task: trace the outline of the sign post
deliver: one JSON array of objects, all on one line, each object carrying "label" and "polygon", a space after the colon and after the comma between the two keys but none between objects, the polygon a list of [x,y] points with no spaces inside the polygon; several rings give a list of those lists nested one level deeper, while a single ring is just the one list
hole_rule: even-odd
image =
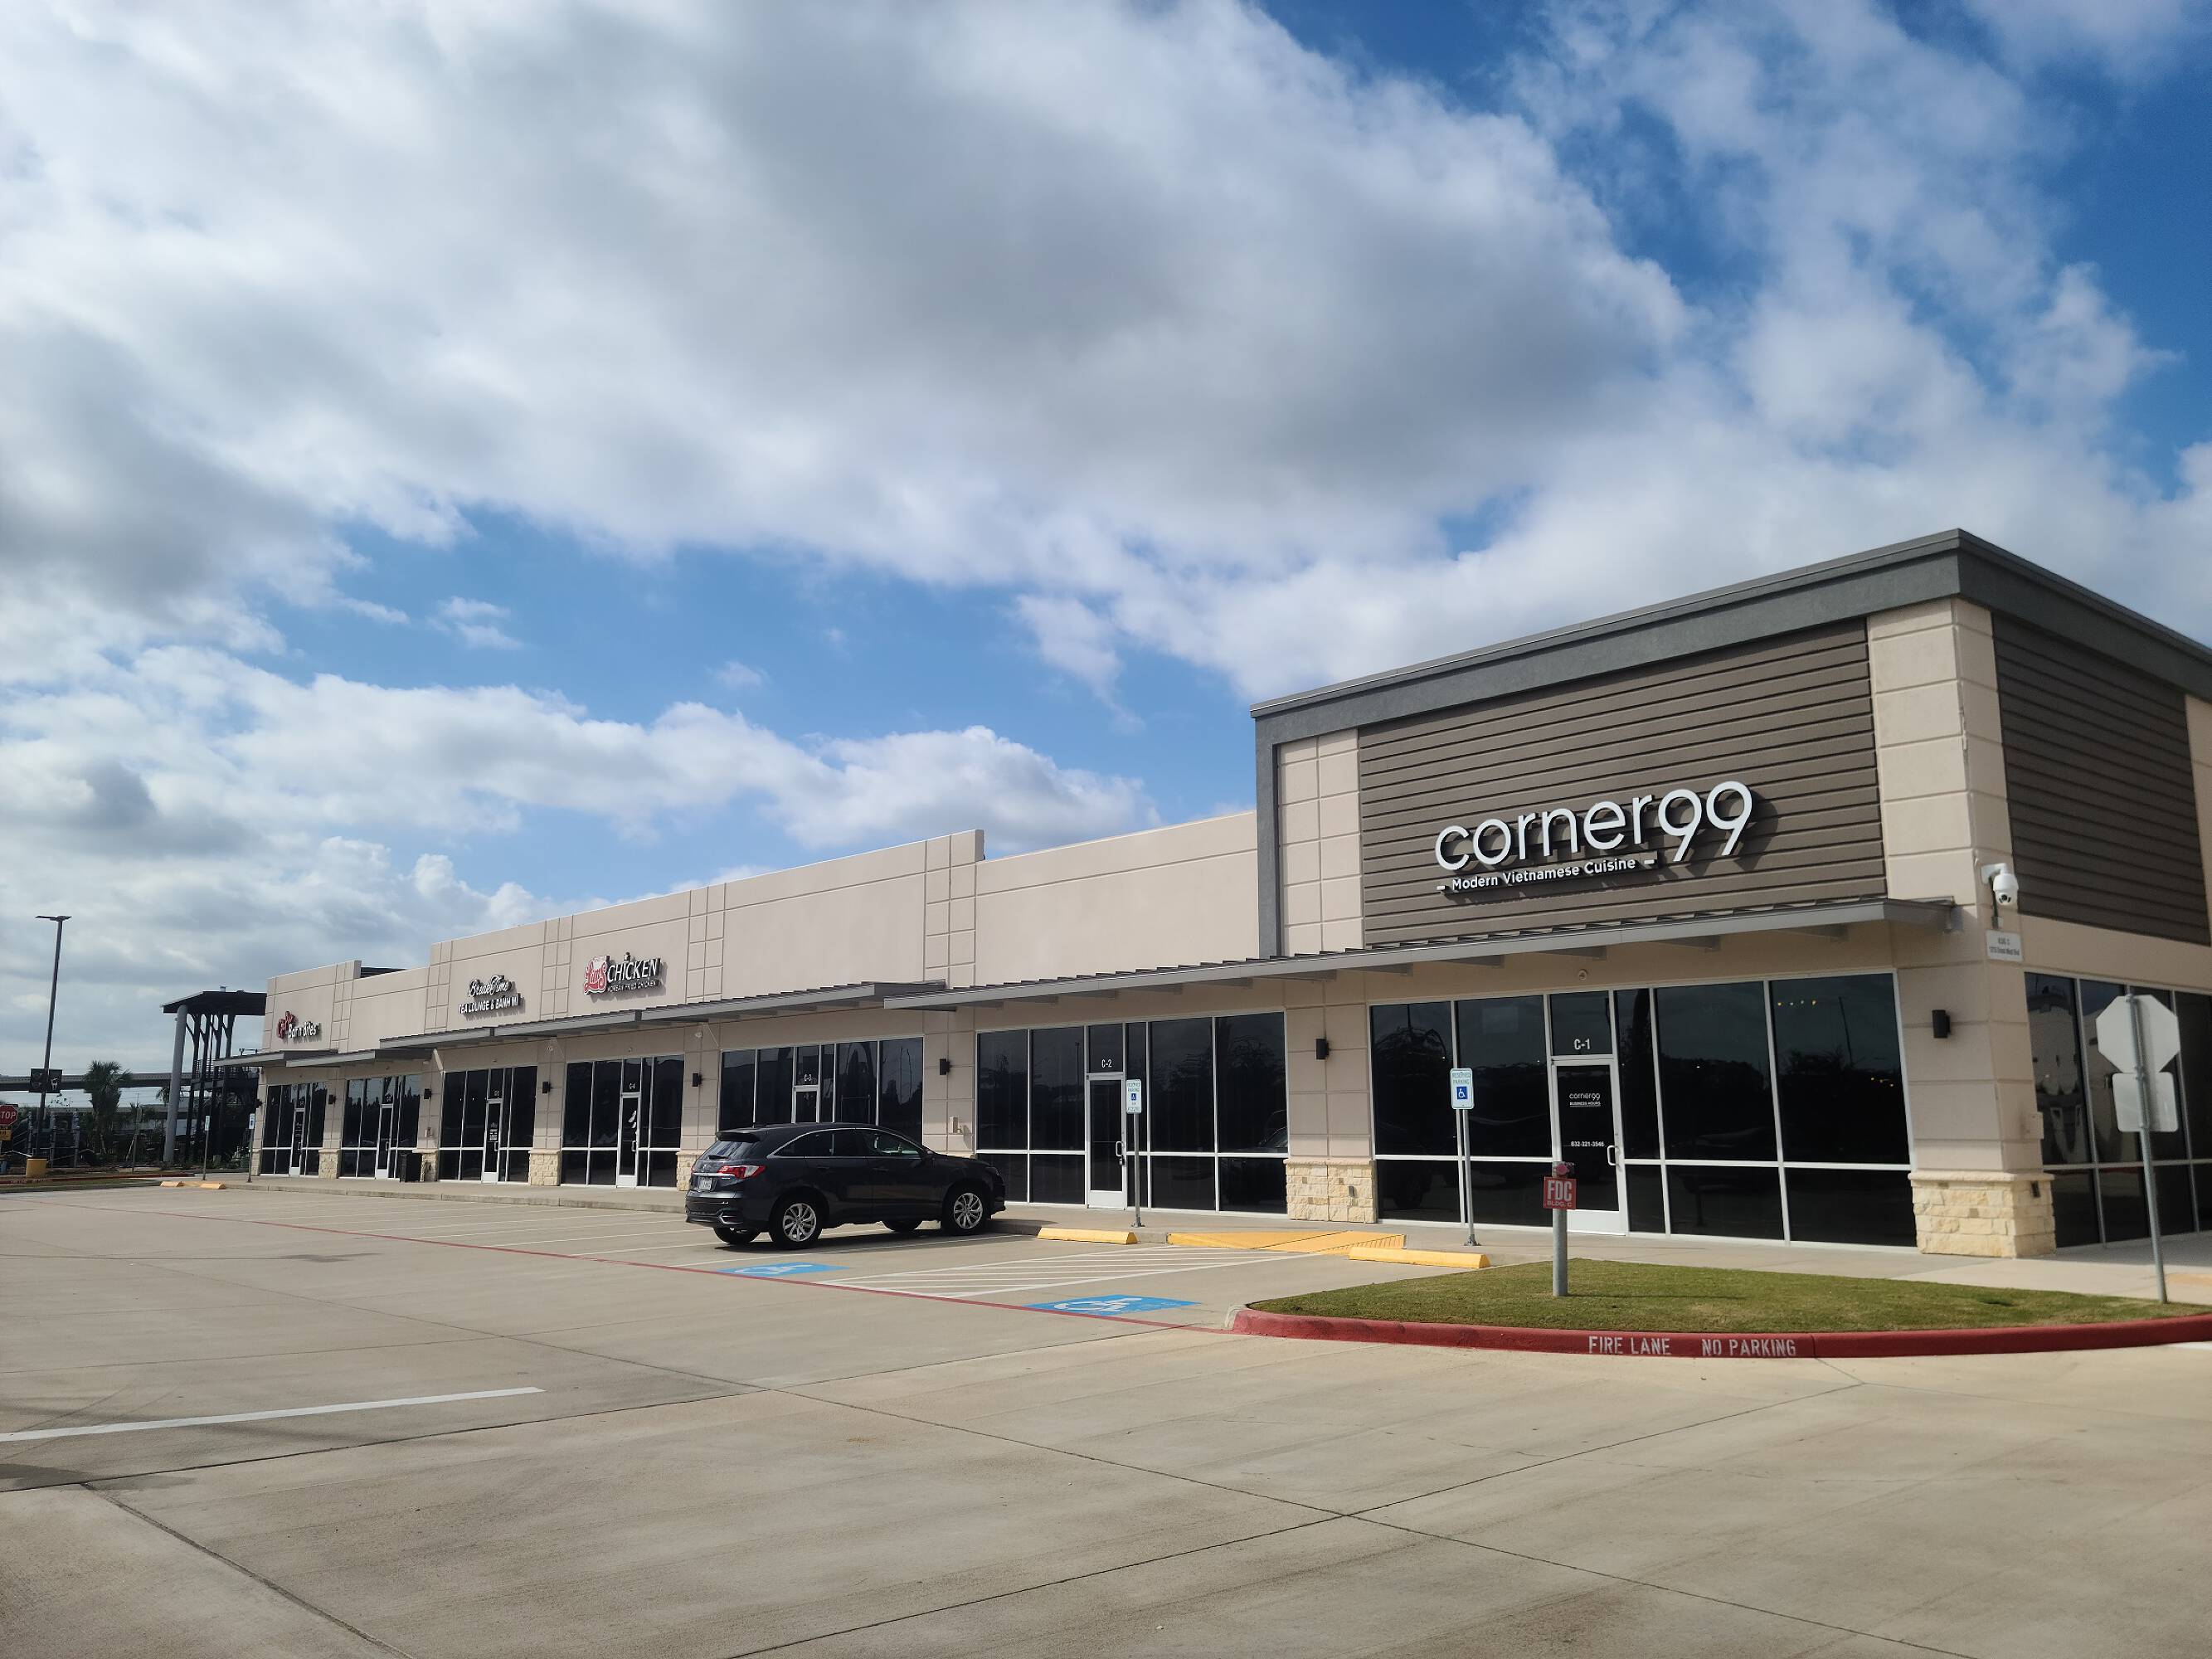
[{"label": "sign post", "polygon": [[1577,1184],[1572,1164],[1555,1162],[1543,1184],[1543,1206],[1553,1212],[1553,1296],[1564,1298],[1568,1293],[1567,1223],[1568,1212],[1576,1206]]},{"label": "sign post", "polygon": [[2174,1013],[2154,997],[2140,993],[2117,998],[2096,1019],[2100,1053],[2117,1071],[2112,1080],[2118,1129],[2136,1131],[2143,1168],[2151,1251],[2160,1302],[2168,1301],[2158,1201],[2156,1171],[2150,1139],[2152,1131],[2172,1132],[2179,1127],[2178,1103],[2172,1078],[2165,1070],[2179,1051],[2179,1033]]},{"label": "sign post", "polygon": [[1450,1101],[1455,1128],[1461,1206],[1467,1229],[1467,1244],[1475,1244],[1472,1212],[1471,1176],[1467,1134],[1468,1115],[1472,1107],[1473,1074],[1471,1067],[1455,1067],[1449,1073]]},{"label": "sign post", "polygon": [[1141,1173],[1136,1149],[1143,1103],[1144,1084],[1141,1079],[1124,1079],[1122,1109],[1124,1114],[1123,1164],[1132,1204],[1133,1226],[1141,1226]]}]

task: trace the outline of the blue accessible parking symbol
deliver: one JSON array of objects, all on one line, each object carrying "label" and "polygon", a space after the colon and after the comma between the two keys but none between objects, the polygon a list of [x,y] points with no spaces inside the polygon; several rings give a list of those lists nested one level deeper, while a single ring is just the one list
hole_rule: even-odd
[{"label": "blue accessible parking symbol", "polygon": [[720,1272],[738,1276],[781,1278],[840,1270],[835,1264],[799,1261],[791,1262],[772,1261],[720,1268]]},{"label": "blue accessible parking symbol", "polygon": [[1198,1305],[1194,1302],[1131,1295],[1102,1295],[1025,1305],[1036,1310],[1109,1316]]}]

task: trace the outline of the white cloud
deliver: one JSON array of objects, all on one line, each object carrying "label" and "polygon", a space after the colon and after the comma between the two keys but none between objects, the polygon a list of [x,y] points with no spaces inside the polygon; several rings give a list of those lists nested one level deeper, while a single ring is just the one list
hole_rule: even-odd
[{"label": "white cloud", "polygon": [[507,608],[490,602],[456,596],[447,599],[437,607],[435,625],[473,648],[517,649],[520,644],[501,626],[512,614]]},{"label": "white cloud", "polygon": [[765,683],[767,677],[764,672],[741,661],[732,659],[715,671],[716,680],[732,689],[741,690],[757,687]]},{"label": "white cloud", "polygon": [[[355,956],[386,966],[417,963],[434,939],[518,924],[593,901],[545,896],[512,882],[486,891],[459,878],[451,853],[395,851],[512,830],[544,808],[589,815],[631,836],[738,806],[758,812],[805,848],[827,853],[979,826],[998,851],[1107,834],[1158,821],[1135,782],[1069,769],[983,727],[802,744],[703,704],[677,703],[647,723],[602,720],[554,695],[511,687],[389,689],[326,674],[301,685],[207,647],[168,646],[57,685],[22,690],[0,706],[0,830],[11,854],[0,866],[0,916],[72,911],[59,1047],[70,1060],[106,1056],[138,1064],[158,1042],[158,1002],[183,992]],[[46,957],[33,930],[0,925],[0,1046],[34,1042],[44,1024]]]}]

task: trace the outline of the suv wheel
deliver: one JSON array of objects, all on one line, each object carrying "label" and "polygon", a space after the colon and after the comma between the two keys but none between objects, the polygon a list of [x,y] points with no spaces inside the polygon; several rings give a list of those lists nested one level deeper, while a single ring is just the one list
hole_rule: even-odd
[{"label": "suv wheel", "polygon": [[718,1224],[714,1228],[716,1237],[725,1245],[735,1247],[749,1243],[757,1236],[757,1229],[728,1226]]},{"label": "suv wheel", "polygon": [[822,1214],[815,1201],[809,1197],[795,1196],[785,1199],[775,1209],[770,1224],[771,1237],[779,1247],[788,1249],[802,1247],[817,1240],[823,1227]]},{"label": "suv wheel", "polygon": [[981,1231],[990,1220],[990,1212],[981,1192],[971,1185],[956,1188],[947,1197],[941,1225],[945,1231],[959,1234],[973,1234]]}]

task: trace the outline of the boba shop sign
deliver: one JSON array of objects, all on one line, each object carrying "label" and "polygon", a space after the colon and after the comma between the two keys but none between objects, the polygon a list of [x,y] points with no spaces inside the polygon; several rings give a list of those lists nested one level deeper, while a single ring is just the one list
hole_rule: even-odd
[{"label": "boba shop sign", "polygon": [[1561,806],[1444,826],[1434,839],[1434,857],[1447,878],[1437,884],[1440,892],[1474,892],[1546,882],[1659,870],[1664,862],[1684,864],[1701,836],[1719,841],[1714,856],[1734,857],[1756,810],[1756,797],[1747,783],[1727,779],[1703,791],[1680,785],[1621,799],[1604,799],[1577,808]]}]

